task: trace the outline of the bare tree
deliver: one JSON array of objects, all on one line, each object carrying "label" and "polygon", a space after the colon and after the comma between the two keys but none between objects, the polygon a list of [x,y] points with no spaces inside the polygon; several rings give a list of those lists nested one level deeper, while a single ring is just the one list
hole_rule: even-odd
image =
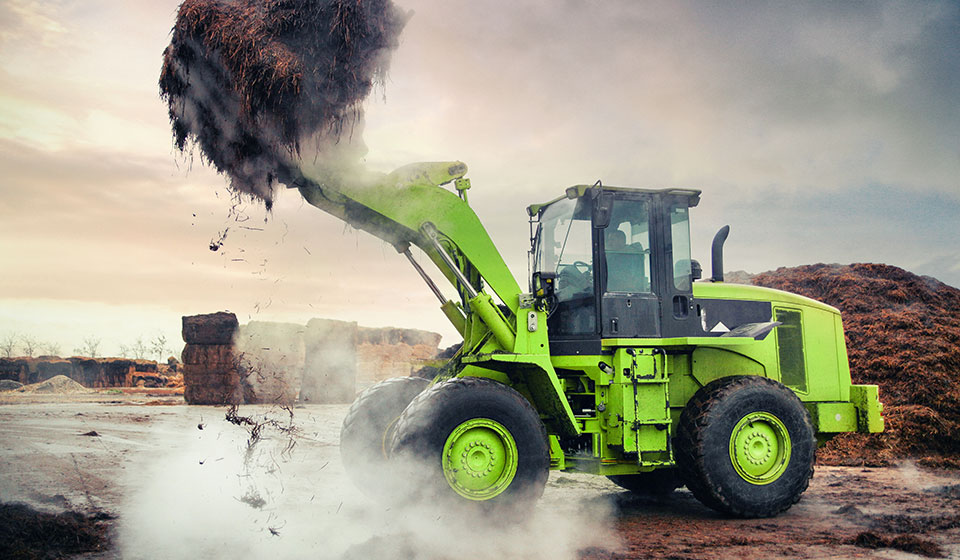
[{"label": "bare tree", "polygon": [[119,347],[119,352],[121,357],[125,358],[129,358],[131,353],[131,349],[130,347],[126,345],[121,343]]},{"label": "bare tree", "polygon": [[42,352],[46,355],[55,356],[59,356],[61,352],[61,347],[58,343],[54,342],[49,342],[41,344],[41,348]]},{"label": "bare tree", "polygon": [[161,334],[155,337],[151,342],[151,346],[152,354],[157,356],[157,361],[159,362],[163,361],[163,356],[167,351],[167,340],[165,336]]},{"label": "bare tree", "polygon": [[99,356],[99,349],[101,342],[100,338],[93,336],[84,337],[83,343],[80,347],[74,350],[78,355],[85,356],[92,358],[95,358]]},{"label": "bare tree", "polygon": [[13,357],[19,344],[20,336],[15,332],[8,332],[0,341],[0,352],[5,357],[9,358]]},{"label": "bare tree", "polygon": [[21,345],[24,355],[30,358],[34,357],[34,355],[39,349],[41,343],[36,337],[29,335],[24,335],[20,337]]},{"label": "bare tree", "polygon": [[148,346],[143,339],[141,335],[134,343],[131,348],[131,350],[135,359],[142,360],[146,358],[149,352]]}]

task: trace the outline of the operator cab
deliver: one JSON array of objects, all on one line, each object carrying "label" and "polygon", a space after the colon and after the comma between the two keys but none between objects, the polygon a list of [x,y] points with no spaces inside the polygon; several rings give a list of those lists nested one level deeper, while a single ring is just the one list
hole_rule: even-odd
[{"label": "operator cab", "polygon": [[694,265],[690,255],[689,209],[699,202],[700,191],[678,189],[650,190],[582,185],[568,189],[565,197],[528,208],[531,218],[531,291],[545,295],[549,301],[548,327],[552,352],[556,354],[599,354],[602,339],[654,338],[702,335],[699,317],[694,316],[692,281],[699,277],[699,265]]}]

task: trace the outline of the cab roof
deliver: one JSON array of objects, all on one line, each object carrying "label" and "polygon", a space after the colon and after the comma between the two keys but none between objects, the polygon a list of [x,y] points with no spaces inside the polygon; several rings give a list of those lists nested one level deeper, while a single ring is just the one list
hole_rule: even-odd
[{"label": "cab roof", "polygon": [[670,188],[662,189],[650,189],[610,186],[602,185],[603,186],[579,184],[567,188],[564,195],[544,203],[527,206],[528,215],[532,217],[539,214],[543,209],[561,200],[578,198],[583,196],[591,189],[599,189],[605,191],[616,192],[637,193],[655,196],[675,196],[688,197],[689,207],[695,207],[699,202],[699,198],[702,191],[697,189]]}]

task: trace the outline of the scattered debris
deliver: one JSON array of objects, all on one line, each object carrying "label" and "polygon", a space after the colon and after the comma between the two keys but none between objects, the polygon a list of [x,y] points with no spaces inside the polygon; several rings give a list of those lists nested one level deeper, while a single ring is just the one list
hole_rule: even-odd
[{"label": "scattered debris", "polygon": [[853,544],[858,547],[872,549],[891,548],[931,558],[946,558],[945,552],[937,543],[909,534],[903,534],[888,536],[867,531],[858,534],[853,540]]},{"label": "scattered debris", "polygon": [[947,498],[960,499],[960,484],[954,484],[950,485],[938,486],[930,488],[924,490],[924,492]]},{"label": "scattered debris", "polygon": [[847,515],[855,517],[863,517],[864,515],[862,511],[856,506],[851,504],[847,504],[831,512],[831,513],[839,515]]},{"label": "scattered debris", "polygon": [[250,433],[247,444],[248,456],[262,437],[264,428],[274,429],[288,437],[289,441],[283,452],[288,453],[296,446],[296,439],[300,434],[298,427],[293,424],[294,415],[293,410],[290,406],[280,406],[280,409],[286,411],[289,415],[289,421],[287,425],[281,424],[278,420],[264,416],[258,420],[252,417],[238,415],[238,405],[231,405],[225,415],[225,419],[234,425],[248,427]]},{"label": "scattered debris", "polygon": [[219,251],[226,239],[228,233],[230,228],[226,228],[221,232],[219,233],[219,237],[216,239],[211,239],[209,246],[210,251],[215,252]]},{"label": "scattered debris", "polygon": [[85,436],[98,437],[100,437],[99,433],[93,430],[90,431],[79,435]]},{"label": "scattered debris", "polygon": [[239,501],[248,505],[254,509],[262,509],[267,503],[255,488],[250,487],[244,495],[239,498]]},{"label": "scattered debris", "polygon": [[960,512],[952,515],[909,515],[897,514],[871,515],[870,528],[892,533],[911,533],[916,534],[951,529],[960,527]]}]

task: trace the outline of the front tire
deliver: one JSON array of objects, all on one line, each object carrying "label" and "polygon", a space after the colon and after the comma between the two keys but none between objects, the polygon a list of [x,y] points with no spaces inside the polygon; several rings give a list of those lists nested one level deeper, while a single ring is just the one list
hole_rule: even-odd
[{"label": "front tire", "polygon": [[449,500],[486,509],[534,504],[542,493],[549,473],[549,450],[545,430],[537,412],[522,395],[510,387],[490,379],[468,377],[451,379],[435,385],[420,395],[406,408],[397,424],[390,452],[391,458],[405,463],[412,481],[411,488],[420,500]]},{"label": "front tire", "polygon": [[387,451],[397,419],[409,403],[431,383],[427,380],[419,377],[399,377],[385,380],[370,387],[361,393],[350,407],[342,425],[340,437],[340,450],[342,462],[348,475],[357,487],[366,494],[374,498],[381,498],[389,489],[386,484],[389,472]]},{"label": "front tire", "polygon": [[814,434],[808,413],[799,399],[791,390],[774,380],[756,376],[733,376],[716,380],[701,388],[689,402],[681,415],[676,443],[677,461],[684,482],[698,500],[709,507],[726,514],[748,518],[773,516],[785,511],[798,501],[808,486],[813,470],[815,443]]}]

